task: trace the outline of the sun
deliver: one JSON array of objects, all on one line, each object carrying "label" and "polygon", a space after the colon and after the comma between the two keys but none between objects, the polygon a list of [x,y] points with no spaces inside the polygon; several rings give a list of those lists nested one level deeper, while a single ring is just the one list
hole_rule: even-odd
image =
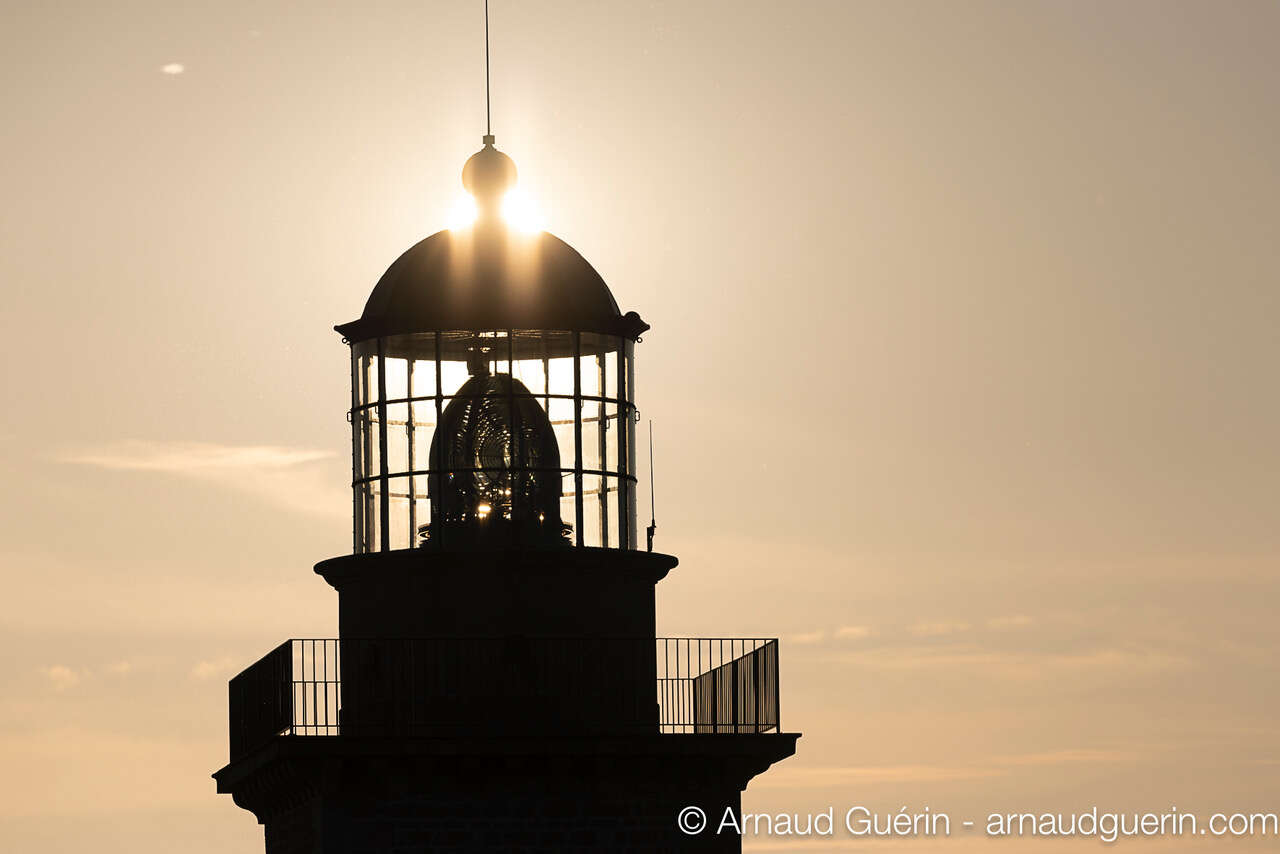
[{"label": "sun", "polygon": [[544,221],[541,213],[528,195],[518,188],[508,192],[503,199],[501,207],[501,215],[508,225],[517,231],[525,233],[535,233],[543,230]]},{"label": "sun", "polygon": [[[519,189],[513,189],[504,195],[500,208],[501,216],[504,222],[515,231],[526,234],[532,234],[544,230],[544,219],[538,208],[528,194]],[[456,198],[447,217],[447,228],[455,231],[464,230],[473,226],[479,215],[479,209],[475,199],[469,194],[463,193]]]}]

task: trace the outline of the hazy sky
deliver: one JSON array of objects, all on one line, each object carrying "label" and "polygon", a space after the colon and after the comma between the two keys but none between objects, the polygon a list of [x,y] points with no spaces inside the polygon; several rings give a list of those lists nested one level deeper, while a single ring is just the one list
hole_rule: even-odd
[{"label": "hazy sky", "polygon": [[[550,228],[596,265],[620,303],[654,325],[638,349],[639,407],[656,424],[659,546],[682,560],[658,591],[660,634],[782,636],[783,724],[804,733],[798,754],[748,789],[748,809],[805,810],[857,803],[969,813],[1087,809],[1280,810],[1280,623],[1279,400],[1280,4],[1235,2],[493,2],[494,129]],[[347,352],[331,325],[356,318],[380,273],[411,243],[443,227],[484,126],[480,3],[225,3],[6,3],[0,32],[0,278],[4,282],[0,545],[6,599],[0,638],[0,849],[115,854],[261,852],[261,829],[208,778],[226,759],[226,679],[286,637],[336,634],[336,596],[310,567],[350,549]],[[992,850],[994,841],[957,838],[894,850]]]}]

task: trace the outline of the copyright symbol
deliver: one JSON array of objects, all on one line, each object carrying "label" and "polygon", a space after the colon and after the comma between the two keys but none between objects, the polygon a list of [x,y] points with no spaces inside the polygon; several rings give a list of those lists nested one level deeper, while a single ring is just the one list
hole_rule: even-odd
[{"label": "copyright symbol", "polygon": [[680,830],[687,835],[697,835],[706,827],[707,819],[705,812],[697,806],[687,806],[679,812],[677,819],[677,824]]}]

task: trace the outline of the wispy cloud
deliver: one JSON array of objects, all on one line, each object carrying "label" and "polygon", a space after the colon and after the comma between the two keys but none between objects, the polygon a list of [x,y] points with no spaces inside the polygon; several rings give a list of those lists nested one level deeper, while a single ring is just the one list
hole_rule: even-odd
[{"label": "wispy cloud", "polygon": [[865,626],[843,626],[836,630],[835,635],[836,639],[863,639],[875,636],[876,630],[871,627]]},{"label": "wispy cloud", "polygon": [[201,442],[131,440],[115,443],[99,448],[70,452],[59,457],[62,462],[96,467],[108,470],[144,472],[190,478],[249,493],[283,507],[303,513],[339,519],[347,512],[346,497],[324,467],[317,465],[335,457],[334,452],[275,446],[240,446]]},{"label": "wispy cloud", "polygon": [[80,684],[81,676],[79,672],[65,665],[53,665],[43,668],[43,673],[56,690],[61,691],[69,690]]},{"label": "wispy cloud", "polygon": [[826,635],[824,631],[819,630],[810,632],[789,635],[783,638],[785,642],[804,645],[808,645],[821,643],[825,639]]},{"label": "wispy cloud", "polygon": [[66,691],[84,684],[92,684],[95,680],[104,676],[111,677],[125,677],[134,671],[134,664],[126,660],[118,660],[109,664],[98,667],[83,666],[73,667],[63,664],[58,664],[40,668],[40,672],[57,691]]},{"label": "wispy cloud", "polygon": [[63,460],[67,462],[92,465],[110,469],[149,471],[195,475],[210,472],[269,470],[288,468],[334,456],[329,452],[268,446],[231,446],[212,443],[142,441],[135,440],[119,443],[100,450],[67,454]]}]

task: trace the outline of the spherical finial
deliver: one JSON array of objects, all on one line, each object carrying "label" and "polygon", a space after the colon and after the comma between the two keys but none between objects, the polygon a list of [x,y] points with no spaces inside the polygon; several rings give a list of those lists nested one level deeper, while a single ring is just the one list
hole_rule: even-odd
[{"label": "spherical finial", "polygon": [[496,213],[503,196],[517,183],[517,170],[512,158],[494,148],[494,137],[486,134],[483,138],[484,147],[467,159],[462,172],[462,181],[466,190],[474,196],[481,214]]}]

